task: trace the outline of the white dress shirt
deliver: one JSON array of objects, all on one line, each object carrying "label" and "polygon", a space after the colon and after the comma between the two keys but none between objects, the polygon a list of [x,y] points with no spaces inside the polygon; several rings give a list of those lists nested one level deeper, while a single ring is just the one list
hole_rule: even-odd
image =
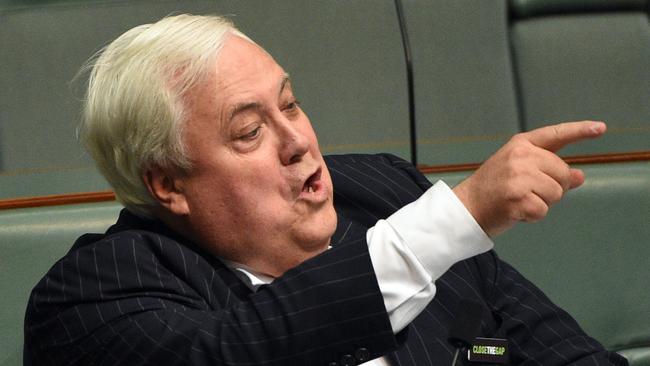
[{"label": "white dress shirt", "polygon": [[[451,189],[443,181],[438,181],[417,200],[399,210],[385,220],[379,220],[366,234],[370,255],[394,334],[398,332],[408,325],[426,306],[434,297],[436,290],[434,281],[444,274],[453,264],[491,249],[493,244]],[[233,262],[224,260],[225,264],[234,270],[254,292],[261,285],[271,283],[274,278],[260,273],[246,266]],[[385,356],[363,363],[363,366],[388,366],[391,364]]]}]

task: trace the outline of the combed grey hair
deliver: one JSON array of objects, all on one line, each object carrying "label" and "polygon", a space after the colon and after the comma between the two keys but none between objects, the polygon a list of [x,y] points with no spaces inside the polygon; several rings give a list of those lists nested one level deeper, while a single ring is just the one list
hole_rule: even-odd
[{"label": "combed grey hair", "polygon": [[165,169],[178,169],[185,172],[192,168],[181,136],[186,115],[182,96],[210,72],[227,35],[231,34],[251,40],[235,28],[229,20],[219,16],[200,16],[183,14],[164,18],[156,23],[137,26],[123,34],[96,54],[88,63],[86,67],[90,72],[81,125],[79,130],[81,139],[103,175],[114,189],[117,199],[128,209],[139,216],[152,217],[157,203],[144,184],[143,175],[147,169],[155,166]]}]

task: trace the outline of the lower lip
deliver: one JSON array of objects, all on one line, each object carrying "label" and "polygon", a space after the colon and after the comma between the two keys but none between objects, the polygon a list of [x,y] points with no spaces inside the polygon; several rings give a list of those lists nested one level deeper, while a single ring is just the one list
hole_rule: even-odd
[{"label": "lower lip", "polygon": [[329,197],[328,196],[328,191],[326,187],[321,180],[314,182],[311,185],[313,192],[305,191],[301,191],[300,195],[297,199],[311,202],[318,203],[326,201]]}]

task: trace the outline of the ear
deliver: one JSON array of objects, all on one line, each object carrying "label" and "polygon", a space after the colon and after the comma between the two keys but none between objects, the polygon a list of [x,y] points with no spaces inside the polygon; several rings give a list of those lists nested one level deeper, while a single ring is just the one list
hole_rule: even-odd
[{"label": "ear", "polygon": [[143,176],[143,180],[151,195],[158,201],[161,206],[169,212],[175,215],[186,215],[190,212],[188,203],[185,196],[183,189],[182,179],[175,174],[171,174],[166,170],[156,166],[147,169]]}]

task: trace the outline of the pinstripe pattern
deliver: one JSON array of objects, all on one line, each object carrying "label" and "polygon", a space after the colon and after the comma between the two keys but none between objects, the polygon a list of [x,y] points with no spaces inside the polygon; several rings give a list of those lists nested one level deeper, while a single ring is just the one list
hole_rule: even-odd
[{"label": "pinstripe pattern", "polygon": [[141,220],[125,212],[106,235],[85,235],[78,240],[66,257],[58,261],[33,291],[27,311],[25,356],[26,364],[63,365],[157,364],[164,365],[325,365],[361,347],[369,348],[372,358],[387,354],[395,365],[441,365],[450,364],[453,350],[445,341],[459,298],[472,298],[483,304],[491,315],[482,322],[482,336],[504,336],[511,340],[513,362],[524,365],[554,365],[573,363],[584,365],[624,364],[617,355],[603,351],[599,344],[585,335],[568,315],[556,307],[539,291],[493,253],[488,253],[457,264],[437,281],[437,296],[406,330],[393,337],[365,244],[365,230],[379,218],[383,218],[416,198],[431,184],[408,163],[391,156],[352,155],[326,158],[335,186],[335,201],[340,223],[332,240],[333,249],[296,267],[274,282],[253,293],[224,265],[191,243],[155,222]]}]

